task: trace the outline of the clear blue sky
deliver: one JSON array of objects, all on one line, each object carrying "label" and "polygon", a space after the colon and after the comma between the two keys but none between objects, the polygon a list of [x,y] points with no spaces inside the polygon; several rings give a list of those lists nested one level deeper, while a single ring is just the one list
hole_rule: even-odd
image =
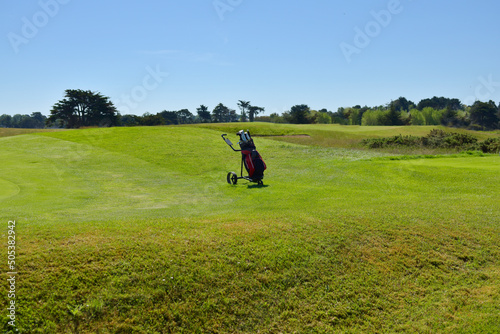
[{"label": "clear blue sky", "polygon": [[415,102],[435,96],[458,98],[464,102],[472,102],[476,99],[500,101],[500,2],[493,0],[466,1],[406,0],[315,1],[253,0],[164,0],[128,1],[26,0],[22,1],[4,1],[0,4],[1,64],[0,114],[29,114],[38,111],[48,115],[53,104],[62,99],[66,89],[80,89],[96,91],[110,97],[122,114],[141,114],[186,108],[195,113],[200,104],[207,105],[211,111],[219,102],[237,110],[237,100],[249,100],[252,104],[266,108],[266,114],[284,112],[296,104],[307,104],[313,109],[327,108],[332,111],[357,104],[372,106],[381,105],[403,96]]}]

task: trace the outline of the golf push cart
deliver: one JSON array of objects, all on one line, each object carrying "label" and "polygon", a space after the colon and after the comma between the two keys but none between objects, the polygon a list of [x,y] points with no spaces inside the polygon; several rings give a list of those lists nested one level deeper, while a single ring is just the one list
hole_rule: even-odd
[{"label": "golf push cart", "polygon": [[[263,185],[263,174],[266,169],[266,165],[257,151],[254,143],[249,131],[245,132],[241,129],[237,134],[240,138],[239,144],[240,148],[239,150],[235,149],[231,141],[225,137],[228,134],[222,134],[222,137],[227,144],[236,152],[241,152],[242,156],[241,167],[241,172],[239,177],[235,172],[229,172],[227,175],[227,181],[229,184],[236,185],[239,179],[244,179],[248,181],[258,183],[258,185]],[[248,176],[243,176],[243,164],[248,174]]]}]

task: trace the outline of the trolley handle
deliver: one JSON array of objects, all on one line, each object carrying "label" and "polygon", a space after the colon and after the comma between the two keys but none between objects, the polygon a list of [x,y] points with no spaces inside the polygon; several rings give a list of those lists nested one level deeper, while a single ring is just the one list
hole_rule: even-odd
[{"label": "trolley handle", "polygon": [[227,136],[227,134],[222,134],[221,136],[226,143],[234,150],[232,151],[236,151],[238,152],[242,150],[238,150],[234,149],[232,142],[227,138],[224,136]]}]

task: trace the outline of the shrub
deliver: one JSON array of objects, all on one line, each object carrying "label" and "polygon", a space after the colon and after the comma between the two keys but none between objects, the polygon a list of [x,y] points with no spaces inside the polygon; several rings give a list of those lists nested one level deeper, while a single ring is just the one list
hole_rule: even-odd
[{"label": "shrub", "polygon": [[479,144],[478,147],[483,153],[500,153],[500,138],[489,138]]},{"label": "shrub", "polygon": [[411,147],[416,148],[420,147],[431,148],[435,148],[454,149],[462,151],[468,150],[473,151],[477,150],[486,153],[500,153],[500,138],[490,138],[480,143],[479,143],[477,138],[469,134],[455,133],[448,133],[442,130],[437,129],[433,129],[429,134],[423,137],[411,136],[404,136],[400,135],[386,138],[378,138],[364,139],[361,143],[369,148],[405,147]]},{"label": "shrub", "polygon": [[474,137],[468,134],[452,133],[448,133],[438,129],[433,129],[428,135],[422,138],[422,142],[423,146],[427,147],[436,148],[459,148],[476,144],[478,140]]},{"label": "shrub", "polygon": [[421,142],[421,138],[416,136],[410,136],[412,135],[406,136],[400,135],[386,138],[378,138],[364,139],[361,143],[369,148],[383,148],[387,147],[398,146],[415,147],[420,146]]}]

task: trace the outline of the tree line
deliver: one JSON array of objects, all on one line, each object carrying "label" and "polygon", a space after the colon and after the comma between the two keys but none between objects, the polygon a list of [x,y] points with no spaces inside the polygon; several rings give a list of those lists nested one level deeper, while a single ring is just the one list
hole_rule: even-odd
[{"label": "tree line", "polygon": [[0,115],[0,127],[9,128],[45,128],[46,124],[47,117],[42,114],[43,113],[38,112],[34,112],[30,115],[17,114],[13,116],[5,114]]},{"label": "tree line", "polygon": [[254,121],[256,116],[266,110],[262,107],[254,106],[249,101],[239,100],[237,104],[241,112],[239,113],[221,103],[219,103],[211,112],[207,106],[203,105],[196,109],[196,114],[191,113],[188,109],[183,109],[176,111],[170,111],[164,110],[155,114],[147,112],[141,116],[128,114],[126,115],[121,115],[108,97],[102,95],[101,93],[89,91],[69,89],[65,91],[65,98],[59,101],[52,107],[50,116],[46,120],[46,127],[77,128],[91,126],[143,126],[166,125],[201,123],[238,122]]},{"label": "tree line", "polygon": [[240,110],[239,115],[235,110],[228,107],[220,102],[211,112],[206,105],[201,105],[196,110],[196,114],[191,113],[188,109],[182,109],[178,111],[169,111],[165,110],[156,114],[146,113],[141,116],[133,115],[127,115],[119,116],[119,124],[123,126],[135,126],[139,125],[143,126],[164,125],[190,124],[197,123],[214,123],[237,122],[253,122],[258,114],[266,110],[261,107],[251,105],[249,101],[239,100],[237,104]]},{"label": "tree line", "polygon": [[274,113],[269,116],[258,117],[256,120],[280,123],[310,124],[319,123],[325,124],[360,125],[368,126],[385,125],[441,125],[453,127],[461,127],[476,130],[491,130],[500,128],[500,106],[493,101],[483,102],[477,101],[471,106],[464,105],[457,99],[451,99],[443,97],[435,97],[421,100],[418,104],[401,97],[385,105],[372,107],[358,105],[346,108],[342,107],[335,112],[322,109],[318,111],[310,109],[307,105],[297,105],[280,115]]},{"label": "tree line", "polygon": [[305,104],[295,105],[282,114],[273,113],[268,116],[259,116],[266,108],[252,105],[249,101],[241,100],[237,102],[239,112],[220,103],[211,110],[205,105],[200,105],[194,114],[187,109],[172,111],[164,110],[155,114],[147,112],[141,116],[135,115],[121,115],[109,98],[97,92],[67,89],[65,93],[65,98],[55,103],[50,112],[50,116],[46,117],[39,112],[35,112],[30,115],[0,115],[0,127],[37,128],[51,127],[68,128],[77,128],[89,126],[147,126],[204,123],[243,122],[261,121],[279,123],[306,124],[332,124],[372,126],[377,125],[441,125],[479,130],[500,129],[500,106],[493,101],[483,102],[477,101],[471,106],[464,105],[456,98],[435,97],[422,100],[416,103],[401,97],[385,105],[372,107],[364,106],[342,107],[333,112],[326,109],[314,110]]}]

